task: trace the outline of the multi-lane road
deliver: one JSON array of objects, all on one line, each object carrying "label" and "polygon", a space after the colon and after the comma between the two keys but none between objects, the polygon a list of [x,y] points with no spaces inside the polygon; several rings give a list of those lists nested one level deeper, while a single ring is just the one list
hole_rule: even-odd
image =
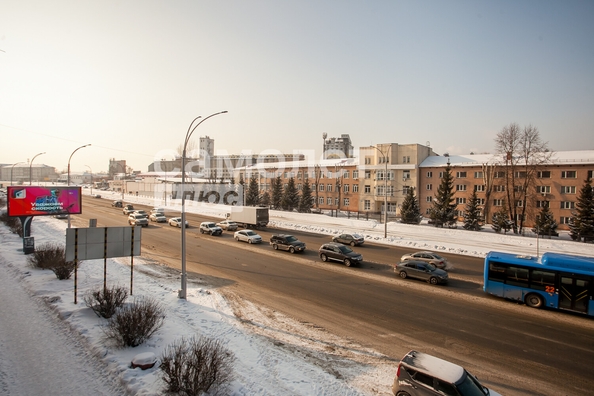
[{"label": "multi-lane road", "polygon": [[[329,240],[329,236],[289,231],[308,245],[304,255],[272,250],[267,242],[273,233],[284,231],[271,229],[258,231],[266,243],[251,245],[234,241],[230,231],[217,238],[199,234],[199,222],[214,219],[188,213],[187,254],[186,258],[190,285],[193,279],[205,282],[226,294],[269,307],[305,323],[309,323],[391,357],[396,361],[410,349],[419,349],[464,365],[490,386],[508,395],[592,395],[594,384],[594,319],[569,313],[530,309],[525,306],[488,296],[482,292],[482,259],[464,256],[446,255],[455,268],[451,272],[448,286],[435,286],[409,279],[403,280],[395,276],[390,265],[408,250],[369,243],[355,249],[363,255],[365,263],[359,267],[345,267],[339,263],[322,263],[317,254],[318,246]],[[152,223],[142,231],[142,255],[175,268],[180,268],[180,230],[162,223]],[[85,197],[83,215],[72,216],[75,226],[86,226],[90,218],[97,219],[97,226],[126,226],[127,218],[120,208],[111,208],[111,201]]]}]

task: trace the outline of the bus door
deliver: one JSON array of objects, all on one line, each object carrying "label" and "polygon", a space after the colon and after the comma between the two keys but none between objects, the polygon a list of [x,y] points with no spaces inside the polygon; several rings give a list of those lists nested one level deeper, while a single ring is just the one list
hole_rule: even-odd
[{"label": "bus door", "polygon": [[590,281],[583,277],[570,276],[569,274],[560,276],[559,304],[559,308],[564,309],[587,313],[588,311],[588,306],[590,298],[589,292],[590,286]]}]

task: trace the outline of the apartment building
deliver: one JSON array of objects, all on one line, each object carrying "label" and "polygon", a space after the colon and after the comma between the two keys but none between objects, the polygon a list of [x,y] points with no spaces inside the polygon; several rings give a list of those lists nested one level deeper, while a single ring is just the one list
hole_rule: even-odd
[{"label": "apartment building", "polygon": [[[505,206],[508,198],[505,161],[494,155],[460,155],[446,157],[440,156],[427,158],[420,166],[418,196],[422,215],[427,215],[440,183],[448,161],[454,181],[454,195],[459,220],[463,222],[463,215],[467,203],[475,190],[483,208],[483,213],[487,213],[489,223],[491,215]],[[594,150],[570,151],[554,152],[550,154],[550,159],[536,170],[534,183],[528,187],[526,200],[516,200],[514,204],[518,209],[518,217],[522,206],[526,206],[524,225],[532,228],[539,213],[544,206],[548,206],[558,224],[558,230],[568,230],[568,224],[575,206],[579,192],[584,182],[594,172]],[[519,167],[515,175],[517,185],[510,187],[516,190],[521,187],[524,175]],[[493,186],[489,192],[488,183]]]}]

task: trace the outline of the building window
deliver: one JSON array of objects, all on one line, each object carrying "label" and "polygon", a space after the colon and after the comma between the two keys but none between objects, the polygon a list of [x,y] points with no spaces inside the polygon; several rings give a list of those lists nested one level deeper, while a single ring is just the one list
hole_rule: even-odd
[{"label": "building window", "polygon": [[484,206],[485,204],[485,198],[478,198],[478,202],[480,206],[481,205]]},{"label": "building window", "polygon": [[427,174],[427,178],[432,178],[432,171],[428,171]]},{"label": "building window", "polygon": [[561,174],[561,178],[577,178],[577,172],[575,171],[562,171]]},{"label": "building window", "polygon": [[444,172],[442,171],[440,171],[439,174],[439,179],[442,179],[443,177]]},{"label": "building window", "polygon": [[517,171],[515,172],[514,173],[514,177],[517,178],[526,178],[526,172],[524,171]]},{"label": "building window", "polygon": [[371,157],[365,157],[364,163],[367,165],[371,164],[372,163],[371,161]]},{"label": "building window", "polygon": [[594,177],[593,174],[594,171],[592,170],[588,170],[587,173],[587,177],[588,179],[592,179]]},{"label": "building window", "polygon": [[515,185],[514,188],[514,192],[523,192],[524,190],[524,186],[522,185]]},{"label": "building window", "polygon": [[412,187],[408,186],[403,186],[403,190],[402,191],[403,195],[408,195],[409,191],[409,189]]},{"label": "building window", "polygon": [[302,179],[302,173],[300,170],[297,174],[297,178],[300,179]]},{"label": "building window", "polygon": [[339,204],[339,200],[337,196],[334,201],[336,206],[340,205]]},{"label": "building window", "polygon": [[536,206],[537,208],[541,208],[550,207],[550,205],[549,201],[536,201]]},{"label": "building window", "polygon": [[561,189],[561,193],[564,194],[575,194],[576,192],[576,187],[574,186],[562,186]]},{"label": "building window", "polygon": [[477,192],[484,192],[485,190],[485,185],[475,185],[474,187],[474,191]]},{"label": "building window", "polygon": [[410,163],[410,156],[403,156],[403,160],[402,163]]},{"label": "building window", "polygon": [[332,192],[332,184],[327,184],[327,192]]},{"label": "building window", "polygon": [[502,199],[494,199],[493,204],[493,206],[497,206],[499,207],[504,206],[504,200]]},{"label": "building window", "polygon": [[563,201],[559,204],[561,205],[561,209],[574,209],[575,207],[575,203],[572,201]]},{"label": "building window", "polygon": [[358,192],[358,184],[353,184],[353,192],[356,193]]},{"label": "building window", "polygon": [[302,189],[302,185],[300,182],[297,186],[297,188],[300,192]]},{"label": "building window", "polygon": [[343,201],[343,206],[349,206],[350,204],[350,199],[348,198],[344,198]]},{"label": "building window", "polygon": [[549,194],[551,190],[550,187],[551,186],[536,186],[536,192],[540,194]]},{"label": "building window", "polygon": [[537,174],[537,178],[550,178],[551,176],[551,172],[549,171],[538,171]]},{"label": "building window", "polygon": [[343,192],[345,193],[349,193],[349,186],[350,185],[346,184],[344,185],[343,186]]},{"label": "building window", "polygon": [[350,172],[347,170],[345,170],[343,174],[343,178],[348,179],[349,179]]},{"label": "building window", "polygon": [[319,197],[319,204],[323,205],[324,203],[324,197]]},{"label": "building window", "polygon": [[371,171],[369,170],[365,170],[365,179],[370,179],[371,177]]},{"label": "building window", "polygon": [[560,217],[560,224],[570,224],[571,220],[571,217]]},{"label": "building window", "polygon": [[364,210],[369,211],[370,209],[370,200],[365,200],[364,203]]},{"label": "building window", "polygon": [[467,190],[467,186],[465,185],[456,185],[456,191],[465,191]]},{"label": "building window", "polygon": [[426,186],[426,190],[432,190],[432,184],[427,184]]},{"label": "building window", "polygon": [[505,176],[505,172],[499,171],[500,172],[495,172],[494,174],[494,178],[504,178]]},{"label": "building window", "polygon": [[474,172],[474,178],[478,179],[482,179],[483,177],[483,172],[481,171],[478,171]]},{"label": "building window", "polygon": [[320,184],[319,187],[319,191],[322,191],[323,193],[324,189],[324,184]]},{"label": "building window", "polygon": [[426,198],[426,202],[432,202],[432,196],[427,196]]},{"label": "building window", "polygon": [[371,189],[370,190],[370,185],[365,185],[364,188],[364,193],[369,194]]},{"label": "building window", "polygon": [[516,200],[515,202],[515,206],[518,207],[523,207],[524,205],[524,201],[522,200]]},{"label": "building window", "polygon": [[327,205],[331,206],[332,204],[332,199],[331,197],[327,197]]},{"label": "building window", "polygon": [[505,185],[495,185],[494,187],[494,191],[497,192],[505,192]]},{"label": "building window", "polygon": [[467,176],[467,172],[465,171],[460,171],[456,172],[456,177],[459,178],[466,178]]},{"label": "building window", "polygon": [[353,170],[353,179],[358,179],[358,175],[359,171],[357,170]]},{"label": "building window", "polygon": [[458,205],[462,204],[466,204],[466,198],[462,197],[458,197],[457,199],[456,197],[456,204]]}]

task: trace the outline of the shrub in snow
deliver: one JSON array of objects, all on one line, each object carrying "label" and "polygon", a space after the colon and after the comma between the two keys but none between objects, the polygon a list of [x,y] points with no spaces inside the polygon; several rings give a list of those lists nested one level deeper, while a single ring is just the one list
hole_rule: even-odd
[{"label": "shrub in snow", "polygon": [[233,378],[232,366],[235,359],[233,353],[226,349],[219,341],[205,337],[193,338],[187,339],[183,338],[166,347],[161,358],[160,370],[162,371],[162,378],[165,383],[167,392],[190,396],[200,395],[206,393],[210,395],[227,395],[228,386]]},{"label": "shrub in snow", "polygon": [[113,286],[110,288],[105,288],[101,287],[87,293],[83,298],[86,306],[92,309],[99,317],[110,318],[115,314],[116,310],[122,306],[128,297],[128,293],[126,288],[119,286]]},{"label": "shrub in snow", "polygon": [[32,254],[27,257],[28,263],[35,268],[42,269],[48,269],[54,272],[58,279],[63,280],[70,278],[75,268],[74,261],[68,262],[65,259],[65,251],[62,245],[55,243],[45,243],[36,248]]},{"label": "shrub in snow", "polygon": [[23,231],[21,221],[16,217],[9,217],[7,212],[3,210],[0,214],[0,221],[1,221],[6,224],[6,226],[10,229],[12,233],[19,235],[21,237],[23,237]]},{"label": "shrub in snow", "polygon": [[165,317],[163,306],[154,299],[146,297],[136,297],[133,303],[119,307],[103,329],[107,338],[113,340],[117,346],[124,347],[135,347],[143,343],[161,328],[164,323]]}]

